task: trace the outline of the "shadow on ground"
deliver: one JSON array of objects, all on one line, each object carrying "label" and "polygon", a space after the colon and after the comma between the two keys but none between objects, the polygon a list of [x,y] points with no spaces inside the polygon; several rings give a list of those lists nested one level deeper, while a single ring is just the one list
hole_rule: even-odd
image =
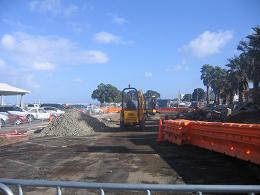
[{"label": "shadow on ground", "polygon": [[[108,132],[117,133],[113,136],[130,140],[135,146],[142,145],[150,147],[153,150],[146,150],[132,149],[122,146],[87,146],[83,148],[79,148],[78,152],[95,152],[118,153],[145,154],[158,154],[164,161],[168,163],[171,168],[175,170],[185,183],[192,184],[260,184],[260,167],[254,164],[215,152],[189,145],[183,145],[181,146],[167,142],[162,142],[158,143],[156,139],[158,127],[158,120],[154,120],[149,117],[146,123],[146,130],[140,131],[138,127],[134,127],[122,129],[118,127],[113,128],[107,127],[100,129],[95,129],[96,132]],[[105,125],[97,119],[92,116],[93,127],[100,123],[100,125]],[[130,132],[127,134],[117,134],[123,132]]]},{"label": "shadow on ground", "polygon": [[212,151],[189,145],[183,145],[181,146],[167,142],[162,142],[158,143],[156,140],[156,134],[149,134],[151,135],[132,136],[128,137],[134,144],[139,145],[145,145],[150,147],[175,170],[185,183],[192,184],[260,184],[260,167],[254,164],[250,163]]}]

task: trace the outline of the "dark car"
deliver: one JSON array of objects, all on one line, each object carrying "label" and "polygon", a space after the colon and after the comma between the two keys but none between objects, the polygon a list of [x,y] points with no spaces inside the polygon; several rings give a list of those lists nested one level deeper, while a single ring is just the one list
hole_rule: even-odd
[{"label": "dark car", "polygon": [[52,107],[57,108],[61,110],[65,110],[65,108],[62,104],[52,103],[43,103],[45,104],[41,104],[40,107]]}]

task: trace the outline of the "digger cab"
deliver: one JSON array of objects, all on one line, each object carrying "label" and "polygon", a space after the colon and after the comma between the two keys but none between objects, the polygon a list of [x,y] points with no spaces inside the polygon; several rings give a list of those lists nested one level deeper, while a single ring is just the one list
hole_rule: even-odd
[{"label": "digger cab", "polygon": [[143,94],[142,92],[137,90],[136,88],[129,87],[122,90],[122,109],[120,115],[120,127],[123,128],[131,126],[135,126],[139,125],[140,129],[144,129],[145,128],[145,124],[144,105],[144,99]]}]

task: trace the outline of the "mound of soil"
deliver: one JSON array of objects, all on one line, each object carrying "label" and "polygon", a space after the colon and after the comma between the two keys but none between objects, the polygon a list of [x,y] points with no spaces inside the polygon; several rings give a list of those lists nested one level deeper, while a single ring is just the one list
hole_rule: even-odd
[{"label": "mound of soil", "polygon": [[42,130],[39,134],[41,136],[83,136],[88,135],[94,132],[95,131],[99,131],[106,128],[105,124],[104,124],[97,119],[85,113],[83,113],[75,111],[71,111],[69,112],[64,114],[60,116],[55,119],[53,119],[52,124],[50,124]]}]

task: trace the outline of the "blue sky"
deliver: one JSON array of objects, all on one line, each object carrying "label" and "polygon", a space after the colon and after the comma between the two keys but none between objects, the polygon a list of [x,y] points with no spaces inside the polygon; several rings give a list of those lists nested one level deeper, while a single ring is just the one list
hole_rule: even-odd
[{"label": "blue sky", "polygon": [[177,96],[179,90],[183,93],[191,93],[195,87],[203,87],[200,77],[200,69],[202,65],[207,63],[215,65],[225,66],[227,59],[237,53],[236,48],[240,40],[250,33],[252,27],[260,24],[260,1],[254,0],[240,0],[226,1],[222,0],[178,1],[166,0],[162,1],[134,0],[89,1],[81,0],[70,1],[60,0],[47,0],[15,1],[1,0],[0,5],[0,82],[8,83],[32,91],[26,98],[26,102],[33,102],[37,101],[46,102],[77,103],[88,103],[93,101],[90,97],[92,92],[100,82],[110,83],[121,89],[129,84],[144,91],[149,89],[156,90],[161,93],[162,98],[172,98]]}]

